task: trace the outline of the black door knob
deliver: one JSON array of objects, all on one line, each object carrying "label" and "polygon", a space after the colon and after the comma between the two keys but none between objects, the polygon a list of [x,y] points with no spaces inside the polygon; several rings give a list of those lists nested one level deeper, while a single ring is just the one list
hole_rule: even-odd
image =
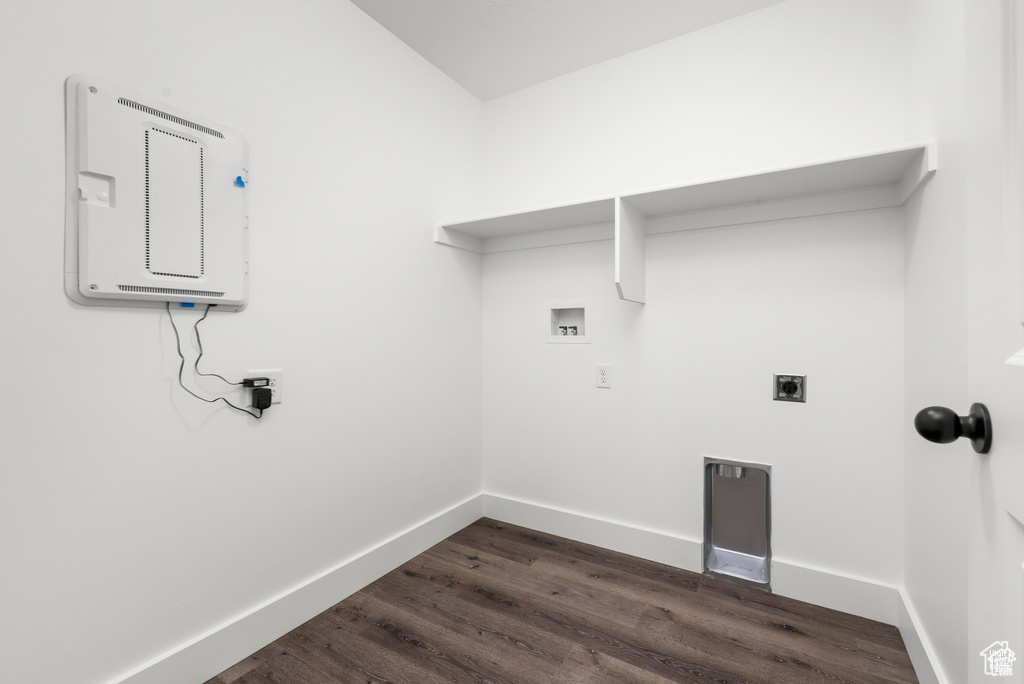
[{"label": "black door knob", "polygon": [[959,416],[949,408],[933,406],[921,410],[915,417],[914,425],[919,434],[927,440],[939,443],[950,443],[962,436],[971,440],[973,448],[978,453],[988,453],[991,446],[991,421],[988,409],[982,404],[976,403],[971,406],[969,414],[965,416]]}]

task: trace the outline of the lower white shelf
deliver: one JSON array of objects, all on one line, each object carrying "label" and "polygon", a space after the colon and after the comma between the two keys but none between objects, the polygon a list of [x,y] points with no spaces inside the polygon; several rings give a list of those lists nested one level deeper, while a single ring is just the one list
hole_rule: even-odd
[{"label": "lower white shelf", "polygon": [[440,225],[436,228],[435,242],[479,253],[488,253],[610,239],[613,237],[613,218],[615,198],[608,198],[490,217],[457,223]]}]

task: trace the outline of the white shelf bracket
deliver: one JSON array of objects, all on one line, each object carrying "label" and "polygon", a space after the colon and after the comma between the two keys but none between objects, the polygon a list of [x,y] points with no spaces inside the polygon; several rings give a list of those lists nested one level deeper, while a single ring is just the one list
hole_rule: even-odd
[{"label": "white shelf bracket", "polygon": [[436,226],[434,243],[441,244],[472,252],[479,253],[483,253],[483,242],[481,238],[450,229],[442,225]]},{"label": "white shelf bracket", "polygon": [[617,197],[615,203],[615,283],[620,299],[644,304],[646,300],[646,242],[645,217],[640,211],[621,197]]}]

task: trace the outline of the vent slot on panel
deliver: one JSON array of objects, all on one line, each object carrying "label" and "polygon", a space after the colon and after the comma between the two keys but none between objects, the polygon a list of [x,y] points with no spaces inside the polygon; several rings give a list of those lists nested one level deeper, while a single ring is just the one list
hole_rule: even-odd
[{"label": "vent slot on panel", "polygon": [[224,135],[221,132],[153,108],[122,97],[118,99],[118,103],[123,105],[192,129],[210,135],[223,139]]},{"label": "vent slot on panel", "polygon": [[144,170],[145,204],[145,268],[154,275],[196,279],[205,274],[204,161],[203,148],[197,141],[158,129],[150,128],[145,131],[145,166]]},{"label": "vent slot on panel", "polygon": [[225,293],[221,292],[156,287],[125,285],[118,285],[119,290],[126,292],[157,294],[177,295],[199,297],[223,297]]}]

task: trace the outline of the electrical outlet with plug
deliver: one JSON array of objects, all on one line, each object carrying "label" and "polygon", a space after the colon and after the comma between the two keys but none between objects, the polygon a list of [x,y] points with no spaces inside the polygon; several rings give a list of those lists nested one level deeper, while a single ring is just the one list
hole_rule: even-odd
[{"label": "electrical outlet with plug", "polygon": [[266,386],[271,392],[271,404],[280,404],[282,399],[283,375],[282,369],[273,369],[265,370],[251,370],[247,371],[247,378],[267,378],[267,382]]}]

